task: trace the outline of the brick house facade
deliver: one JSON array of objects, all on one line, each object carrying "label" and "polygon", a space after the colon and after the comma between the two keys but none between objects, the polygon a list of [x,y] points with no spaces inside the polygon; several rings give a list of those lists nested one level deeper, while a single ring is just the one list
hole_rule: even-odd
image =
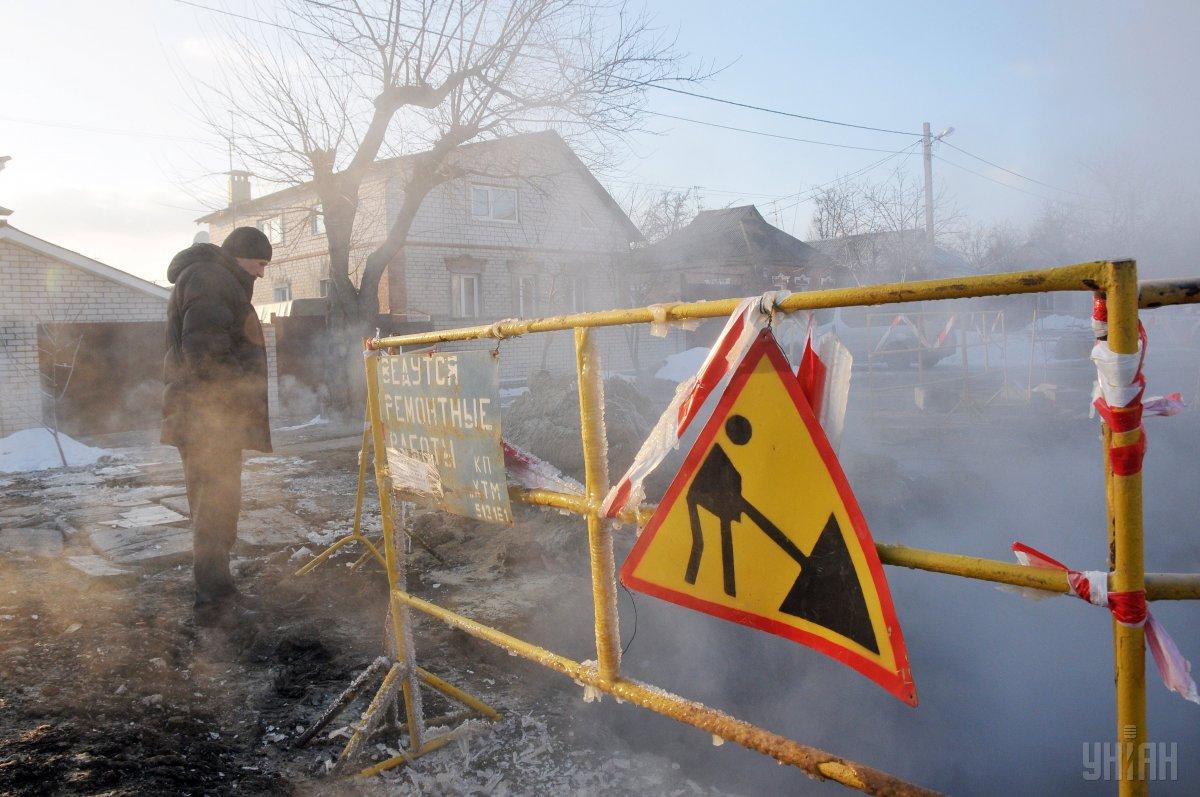
[{"label": "brick house facade", "polygon": [[[402,257],[388,267],[379,286],[381,312],[397,320],[428,319],[435,328],[449,328],[517,317],[534,317],[627,305],[631,245],[642,237],[622,209],[556,133],[543,132],[466,145],[455,153],[452,165],[464,174],[431,190],[417,213]],[[263,316],[288,313],[291,300],[322,298],[329,295],[327,242],[314,189],[306,183],[251,200],[246,197],[198,220],[209,225],[212,241],[219,243],[234,226],[257,225],[273,238],[276,256],[253,297]],[[362,185],[351,251],[352,273],[360,269],[367,255],[381,243],[402,201],[406,158],[380,161]],[[552,333],[505,341],[501,347],[502,379],[521,382],[542,366],[557,371],[574,367],[570,333]],[[643,329],[635,346],[620,329],[599,331],[606,371],[631,369],[634,347],[643,366],[677,349],[677,338],[652,338]]]},{"label": "brick house facade", "polygon": [[[50,324],[69,324],[78,328],[105,323],[165,322],[168,290],[25,233],[0,218],[0,436],[42,424],[44,408],[39,382],[43,368],[39,350],[39,326]],[[161,371],[161,352],[157,366]]]}]

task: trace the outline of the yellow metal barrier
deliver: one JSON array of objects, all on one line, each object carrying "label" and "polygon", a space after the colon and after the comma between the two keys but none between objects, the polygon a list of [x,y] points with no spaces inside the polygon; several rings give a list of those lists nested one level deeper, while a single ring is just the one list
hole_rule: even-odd
[{"label": "yellow metal barrier", "polygon": [[[591,328],[662,321],[649,307],[567,315],[368,340],[367,348],[374,351],[458,341],[507,338],[532,333],[574,329],[586,484],[585,496],[510,487],[513,500],[577,513],[587,518],[594,601],[597,664],[575,662],[408,594],[397,562],[391,501],[373,361],[368,354],[368,400],[376,476],[383,511],[384,559],[390,586],[390,621],[399,659],[406,658],[407,609],[413,608],[583,683],[773,757],[820,778],[827,778],[871,794],[922,794],[928,791],[866,766],[800,744],[707,707],[621,676],[611,524],[601,519],[599,506],[607,490],[607,443],[603,426],[603,383]],[[1200,279],[1137,283],[1134,261],[1098,261],[1042,270],[793,293],[775,305],[780,312],[823,308],[1060,291],[1092,291],[1107,298],[1110,347],[1117,353],[1137,352],[1138,309],[1200,302]],[[1141,474],[1114,475],[1109,466],[1108,449],[1136,443],[1141,431],[1113,433],[1103,429],[1109,533],[1109,565],[1113,591],[1145,590],[1149,600],[1200,600],[1200,574],[1148,574],[1144,573]],[[1146,739],[1143,629],[1113,623],[1118,739],[1122,755],[1119,794],[1145,795],[1147,782],[1134,763]],[[1069,589],[1065,573],[1024,567],[1012,563],[880,543],[876,546],[883,563],[1065,594]],[[364,770],[367,775],[398,764],[444,744],[450,737],[423,743],[418,732],[420,721],[412,715],[417,668],[412,664],[403,686],[409,715],[410,752]],[[666,309],[667,321],[728,316],[740,299],[677,303]],[[625,524],[642,524],[649,518],[653,508],[643,507],[619,516]],[[468,695],[460,701],[491,716],[492,710]],[[357,539],[371,547],[356,523],[353,534],[336,543]],[[360,463],[360,491],[356,519],[361,513],[361,486],[365,479],[365,456]],[[367,733],[365,722],[355,734],[352,745]],[[333,553],[328,549],[317,557],[322,561]],[[321,563],[314,559],[303,572]]]}]

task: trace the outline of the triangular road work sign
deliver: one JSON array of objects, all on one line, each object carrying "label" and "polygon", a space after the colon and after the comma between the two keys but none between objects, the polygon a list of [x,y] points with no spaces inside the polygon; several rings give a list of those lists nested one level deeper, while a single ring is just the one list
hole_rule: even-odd
[{"label": "triangular road work sign", "polygon": [[862,673],[905,702],[916,706],[917,700],[901,629],[872,537],[845,476],[786,359],[769,330],[764,330],[746,353],[660,504],[621,569],[621,579],[628,587],[689,608],[775,634],[816,649]]}]

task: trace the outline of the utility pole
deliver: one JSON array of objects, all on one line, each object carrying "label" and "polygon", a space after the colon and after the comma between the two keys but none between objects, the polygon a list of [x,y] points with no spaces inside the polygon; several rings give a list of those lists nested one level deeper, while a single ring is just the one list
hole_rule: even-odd
[{"label": "utility pole", "polygon": [[931,258],[934,245],[933,183],[932,174],[932,140],[930,122],[923,122],[924,184],[925,223],[927,243]]}]

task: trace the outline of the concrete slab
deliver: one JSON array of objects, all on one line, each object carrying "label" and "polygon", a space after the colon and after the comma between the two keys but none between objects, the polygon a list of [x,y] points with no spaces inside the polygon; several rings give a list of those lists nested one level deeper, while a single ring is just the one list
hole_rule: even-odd
[{"label": "concrete slab", "polygon": [[252,547],[267,547],[276,548],[306,542],[308,533],[311,529],[306,521],[293,513],[279,507],[247,510],[243,512],[239,520],[238,540],[241,545]]},{"label": "concrete slab", "polygon": [[106,503],[99,503],[69,508],[65,513],[73,524],[78,525],[107,521],[116,519],[122,510],[118,507],[111,506]]},{"label": "concrete slab", "polygon": [[0,529],[23,527],[37,525],[42,515],[42,510],[38,507],[23,507],[18,509],[11,509],[0,512]]},{"label": "concrete slab", "polygon": [[190,515],[190,508],[186,494],[177,496],[170,496],[159,499],[158,503],[174,511],[183,515]]},{"label": "concrete slab", "polygon": [[116,565],[166,565],[190,559],[192,547],[192,534],[190,529],[167,526],[149,526],[145,527],[101,529],[91,532],[90,541],[96,551]]},{"label": "concrete slab", "polygon": [[101,556],[90,554],[66,557],[66,562],[72,567],[85,575],[94,578],[115,578],[133,575],[135,571],[114,566]]},{"label": "concrete slab", "polygon": [[119,517],[110,521],[102,521],[106,524],[119,528],[136,528],[167,525],[188,520],[185,516],[166,507],[155,504],[149,504],[144,506],[138,506],[120,513]]},{"label": "concrete slab", "polygon": [[54,528],[12,528],[0,530],[0,555],[20,555],[40,557],[55,557],[61,555],[63,548],[63,540],[61,532]]}]

